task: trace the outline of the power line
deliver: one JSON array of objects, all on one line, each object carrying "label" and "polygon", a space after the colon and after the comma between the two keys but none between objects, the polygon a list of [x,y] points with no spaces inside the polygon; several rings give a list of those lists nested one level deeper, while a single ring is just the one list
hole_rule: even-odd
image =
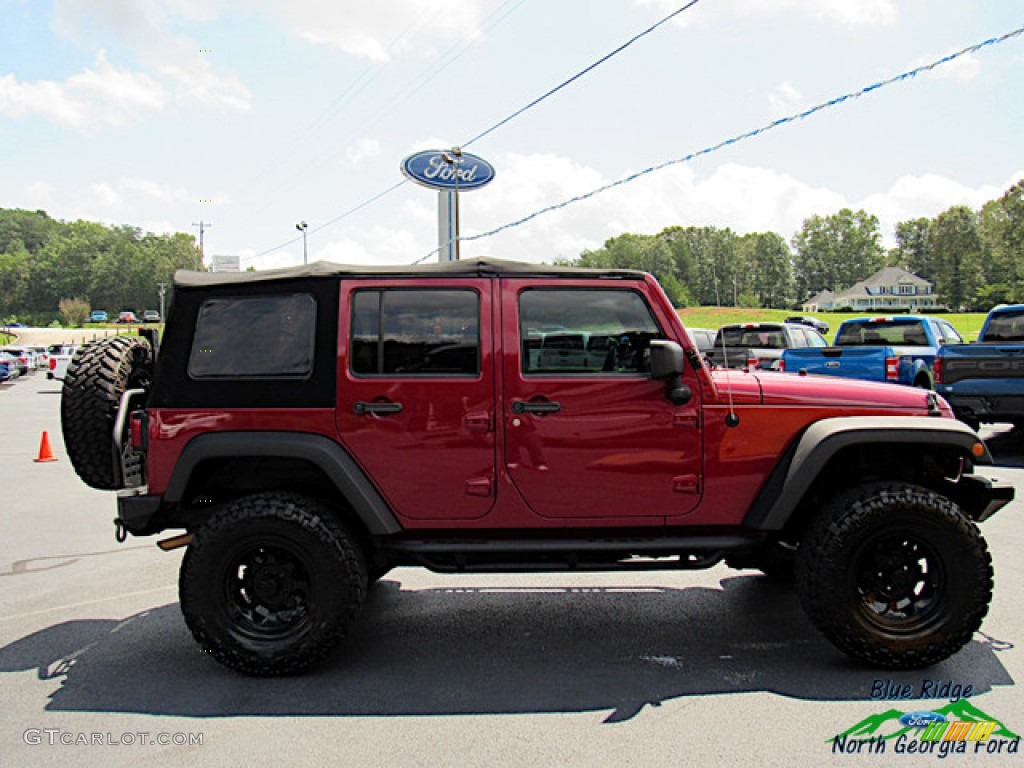
[{"label": "power line", "polygon": [[[404,103],[434,79],[475,45],[474,32],[465,36],[450,46],[438,57],[437,62],[425,68],[404,85],[373,113],[361,118],[359,122],[347,127],[346,134],[354,137],[380,121],[400,104]],[[326,119],[349,92],[351,101],[379,77],[390,63],[390,61],[372,70],[367,67],[312,125],[308,126],[303,134],[312,134],[314,129]],[[339,151],[329,150],[314,156],[292,169],[286,180],[279,186],[278,191],[292,188],[305,179],[308,172],[339,155]],[[501,0],[496,6],[482,21],[481,28],[484,32],[494,29],[523,4],[527,0]],[[417,28],[435,19],[443,11],[435,11],[425,23],[423,13],[387,46],[389,52],[406,38],[411,38]],[[286,153],[298,148],[300,135],[289,149],[279,154],[277,160],[282,160]],[[264,210],[273,203],[268,202],[256,210]],[[267,174],[268,168],[257,179]]]},{"label": "power line", "polygon": [[[577,80],[623,51],[639,40],[646,36],[695,5],[700,0],[692,0],[685,4],[636,35],[615,49],[540,96],[462,144],[461,146],[468,146],[496,130]],[[351,209],[339,215],[312,231],[318,231],[341,220],[383,197],[408,182],[404,179],[398,183]],[[296,242],[300,238],[292,238],[281,245],[262,252],[256,256],[261,256]],[[522,0],[493,24],[497,25],[522,4]],[[438,70],[415,88],[418,90],[442,70]],[[442,69],[452,63],[454,59],[443,65]],[[456,59],[463,54],[464,50],[455,55]],[[510,0],[501,7],[509,5]]]},{"label": "power line", "polygon": [[639,40],[696,4],[700,0],[690,0],[690,1],[657,22],[645,30],[639,33],[623,44],[541,96],[461,145],[464,147],[472,144],[530,109],[612,58]]},{"label": "power line", "polygon": [[[373,203],[407,183],[408,179],[402,179],[401,181],[354,207],[346,211],[321,225],[309,230],[311,234],[321,231],[348,216],[357,212]],[[274,247],[261,252],[251,258],[258,258],[281,249],[302,239],[301,235],[292,238]]]},{"label": "power line", "polygon": [[[805,119],[816,113],[868,94],[890,85],[908,80],[964,56],[1006,41],[1024,34],[1024,26],[1007,33],[972,45],[927,64],[834,98],[800,112],[776,120],[766,125],[740,134],[690,154],[652,166],[623,178],[597,188],[589,192],[538,210],[517,220],[488,231],[465,237],[459,237],[458,241],[467,242],[483,239],[522,225],[546,213],[565,208],[573,204],[596,196],[606,191],[632,182],[645,175],[704,156],[789,123]],[[438,253],[446,244],[413,262],[417,264]]]}]

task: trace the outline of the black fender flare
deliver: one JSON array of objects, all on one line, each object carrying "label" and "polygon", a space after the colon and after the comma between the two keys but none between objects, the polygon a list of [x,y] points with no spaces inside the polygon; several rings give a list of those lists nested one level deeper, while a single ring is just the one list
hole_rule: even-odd
[{"label": "black fender flare", "polygon": [[348,502],[371,535],[388,535],[400,532],[402,528],[389,506],[352,457],[335,441],[323,435],[294,432],[222,432],[199,435],[188,442],[177,461],[164,495],[165,502],[178,503],[183,499],[189,481],[196,467],[202,462],[210,459],[248,457],[285,457],[305,460],[322,470]]},{"label": "black fender flare", "polygon": [[[744,526],[758,530],[781,531],[822,470],[839,451],[853,445],[878,443],[947,446],[957,449],[974,464],[992,464],[992,458],[976,433],[962,422],[948,418],[901,416],[853,416],[828,418],[810,425],[787,449],[744,519]],[[972,452],[978,443],[982,446],[981,456]]]}]

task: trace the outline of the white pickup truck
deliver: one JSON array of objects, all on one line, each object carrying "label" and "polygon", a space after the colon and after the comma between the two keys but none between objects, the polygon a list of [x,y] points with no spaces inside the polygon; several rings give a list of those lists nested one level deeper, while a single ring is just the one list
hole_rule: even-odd
[{"label": "white pickup truck", "polygon": [[65,377],[68,366],[77,348],[75,345],[54,345],[49,348],[49,369],[47,372],[47,378],[63,381]]}]

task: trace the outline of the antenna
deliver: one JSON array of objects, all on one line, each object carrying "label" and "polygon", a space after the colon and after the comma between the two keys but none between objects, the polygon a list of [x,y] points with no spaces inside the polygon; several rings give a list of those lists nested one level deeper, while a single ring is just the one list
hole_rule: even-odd
[{"label": "antenna", "polygon": [[735,411],[731,381],[731,368],[728,362],[728,355],[725,340],[725,334],[720,332],[722,356],[725,367],[728,398],[728,407],[729,411],[726,417],[725,422],[726,426],[731,427],[735,427],[739,425],[740,421],[738,416]]}]

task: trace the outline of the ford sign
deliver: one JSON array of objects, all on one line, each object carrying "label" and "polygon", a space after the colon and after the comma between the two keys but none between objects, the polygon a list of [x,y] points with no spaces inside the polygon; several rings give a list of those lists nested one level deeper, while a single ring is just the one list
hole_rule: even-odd
[{"label": "ford sign", "polygon": [[401,166],[402,172],[413,181],[429,188],[441,190],[470,190],[480,188],[492,181],[495,175],[495,169],[488,162],[477,156],[467,153],[456,154],[452,151],[428,150],[410,155],[403,160]]},{"label": "ford sign", "polygon": [[944,715],[931,711],[915,711],[903,715],[899,718],[899,722],[906,727],[917,728],[924,728],[932,722],[945,722],[946,719]]}]

